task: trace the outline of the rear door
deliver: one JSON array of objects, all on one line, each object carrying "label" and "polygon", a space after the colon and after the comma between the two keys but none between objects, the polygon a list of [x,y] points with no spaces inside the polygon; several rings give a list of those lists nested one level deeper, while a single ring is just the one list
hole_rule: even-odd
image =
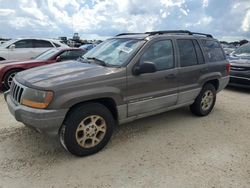
[{"label": "rear door", "polygon": [[32,49],[32,53],[31,51],[33,57],[34,57],[54,47],[51,42],[44,40],[33,40],[33,44],[34,48]]},{"label": "rear door", "polygon": [[200,84],[202,76],[208,72],[208,67],[205,63],[202,51],[200,46],[197,40],[193,39],[177,39],[177,42],[179,61],[180,70],[178,78],[179,80],[179,91],[178,104],[181,104],[190,102],[190,101],[194,100],[199,93],[201,89],[201,84]]},{"label": "rear door", "polygon": [[147,46],[143,52],[139,55],[139,59],[136,63],[134,67],[147,61],[153,62],[155,64],[157,71],[153,73],[148,73],[137,75],[133,75],[132,70],[128,71],[127,82],[127,87],[126,98],[128,105],[128,116],[133,116],[166,108],[167,107],[175,105],[177,101],[178,90],[177,87],[177,76],[178,70],[176,69],[173,42],[169,38],[164,40],[160,40],[153,42]]},{"label": "rear door", "polygon": [[228,72],[226,70],[226,64],[228,63],[226,59],[225,53],[224,53],[222,48],[219,42],[213,39],[202,39],[201,41],[204,49],[206,53],[205,53],[207,57],[206,57],[208,61],[209,71],[212,72],[218,73],[219,75],[226,76],[228,75]]}]

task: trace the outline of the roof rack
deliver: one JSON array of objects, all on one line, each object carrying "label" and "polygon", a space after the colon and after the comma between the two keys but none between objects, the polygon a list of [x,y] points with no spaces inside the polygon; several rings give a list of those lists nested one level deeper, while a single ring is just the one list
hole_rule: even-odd
[{"label": "roof rack", "polygon": [[210,38],[214,38],[213,37],[211,34],[207,34],[203,33],[192,32],[193,35],[200,35],[205,36]]},{"label": "roof rack", "polygon": [[164,31],[157,31],[147,32],[145,33],[150,35],[163,34],[180,34],[195,35],[200,35],[205,36],[211,38],[213,38],[213,36],[209,34],[201,33],[193,32],[186,30],[166,30]]},{"label": "roof rack", "polygon": [[146,34],[153,35],[160,34],[158,35],[167,34],[181,34],[194,35],[198,35],[205,36],[211,38],[213,38],[213,36],[209,34],[194,32],[193,32],[186,30],[165,30],[161,31],[155,31],[143,33],[122,33],[115,36],[129,35],[133,35]]},{"label": "roof rack", "polygon": [[115,36],[129,35],[133,35],[146,34],[144,33],[121,33]]}]

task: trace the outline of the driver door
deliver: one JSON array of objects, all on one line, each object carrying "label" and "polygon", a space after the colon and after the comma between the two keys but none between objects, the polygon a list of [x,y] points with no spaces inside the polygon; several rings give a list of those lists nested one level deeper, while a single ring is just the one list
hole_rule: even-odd
[{"label": "driver door", "polygon": [[15,44],[15,48],[14,49],[10,49],[9,47],[9,59],[24,60],[31,59],[29,58],[33,57],[32,51],[33,47],[33,40],[27,39],[23,39],[21,40],[20,40],[14,43]]},{"label": "driver door", "polygon": [[178,96],[178,89],[177,76],[178,70],[175,65],[174,50],[173,44],[171,40],[162,40],[154,42],[148,46],[141,56],[139,60],[135,66],[139,66],[146,61],[154,63],[156,68],[156,72],[150,73],[146,73],[138,75],[132,75],[134,74],[128,75],[127,86],[127,94],[128,112],[128,116],[135,116],[141,114],[163,109],[176,104]]}]

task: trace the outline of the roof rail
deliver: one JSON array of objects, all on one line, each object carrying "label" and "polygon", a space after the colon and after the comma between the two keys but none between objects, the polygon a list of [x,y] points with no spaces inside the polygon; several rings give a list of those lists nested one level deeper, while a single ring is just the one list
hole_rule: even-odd
[{"label": "roof rail", "polygon": [[186,30],[166,30],[164,31],[159,31],[147,32],[145,33],[150,35],[163,34],[180,34],[195,35],[200,35],[205,36],[211,38],[213,38],[213,36],[209,34],[201,33],[193,32]]},{"label": "roof rail", "polygon": [[153,35],[160,34],[158,35],[167,34],[181,34],[194,35],[198,35],[205,36],[211,38],[212,38],[214,37],[210,34],[201,33],[188,31],[189,30],[165,30],[161,31],[155,31],[143,33],[122,33],[115,36],[129,35],[133,35],[146,34]]},{"label": "roof rail", "polygon": [[193,35],[200,35],[205,36],[211,38],[212,38],[214,37],[210,34],[202,33],[192,32]]},{"label": "roof rail", "polygon": [[146,34],[154,35],[157,34],[187,34],[191,35],[191,32],[187,30],[165,30],[161,31],[158,31],[146,32]]},{"label": "roof rail", "polygon": [[129,35],[134,35],[143,34],[145,33],[121,33],[115,36]]}]

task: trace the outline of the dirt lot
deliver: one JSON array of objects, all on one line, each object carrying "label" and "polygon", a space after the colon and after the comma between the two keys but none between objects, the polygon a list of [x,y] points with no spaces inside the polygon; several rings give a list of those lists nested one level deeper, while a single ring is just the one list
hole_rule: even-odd
[{"label": "dirt lot", "polygon": [[203,118],[197,118],[190,113],[187,108],[180,109],[137,121],[117,128],[111,141],[105,149],[97,154],[89,157],[79,158],[73,156],[64,151],[56,139],[50,138],[30,130],[14,120],[8,111],[2,93],[0,96],[0,187],[90,187],[198,187],[227,187],[250,187],[250,91],[235,89],[226,89],[218,95],[216,107],[212,114]]}]

